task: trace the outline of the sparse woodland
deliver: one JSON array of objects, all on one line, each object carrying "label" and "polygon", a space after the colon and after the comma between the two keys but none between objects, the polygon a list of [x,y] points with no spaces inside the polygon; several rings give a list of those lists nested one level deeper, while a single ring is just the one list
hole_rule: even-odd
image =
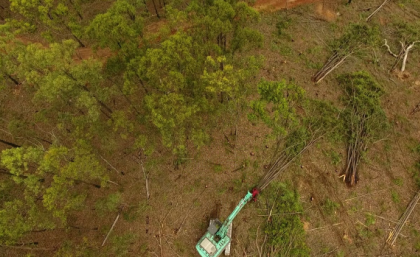
[{"label": "sparse woodland", "polygon": [[420,254],[420,211],[415,206],[419,199],[420,171],[420,2],[407,0],[385,1],[319,1],[314,3],[262,0],[253,1],[217,0],[0,0],[0,256],[197,256],[194,246],[206,229],[210,218],[224,219],[248,190],[256,186],[263,190],[257,202],[248,204],[234,222],[231,256],[416,256]]}]

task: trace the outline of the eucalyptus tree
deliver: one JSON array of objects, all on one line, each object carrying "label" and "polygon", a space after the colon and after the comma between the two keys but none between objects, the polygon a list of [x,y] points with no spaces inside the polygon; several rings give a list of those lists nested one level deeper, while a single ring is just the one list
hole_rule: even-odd
[{"label": "eucalyptus tree", "polygon": [[188,16],[193,25],[190,28],[195,41],[207,49],[207,55],[211,55],[215,53],[224,55],[229,54],[233,54],[247,46],[255,47],[260,45],[262,41],[262,35],[258,32],[250,27],[250,25],[259,21],[260,17],[259,13],[250,7],[245,2],[239,1],[233,1],[215,0],[213,1],[192,1],[186,9]]},{"label": "eucalyptus tree", "polygon": [[86,147],[86,143],[80,140],[71,149],[60,145],[53,145],[47,149],[36,147],[19,147],[1,151],[1,159],[2,173],[9,174],[8,178],[0,180],[0,190],[2,194],[0,201],[0,244],[14,244],[29,232],[49,230],[67,225],[68,215],[77,210],[83,209],[83,204],[87,196],[85,186],[99,188],[104,185],[108,179],[104,169],[88,147]]},{"label": "eucalyptus tree", "polygon": [[235,52],[251,47],[257,46],[262,41],[262,36],[254,30],[250,29],[249,25],[259,20],[259,14],[244,3],[215,0],[202,3],[195,1],[191,2],[185,10],[178,10],[169,5],[166,8],[168,20],[167,27],[156,39],[159,44],[149,42],[149,47],[144,53],[130,60],[124,75],[124,93],[135,102],[139,103],[138,108],[146,126],[157,131],[161,141],[165,146],[172,149],[177,153],[182,154],[186,152],[186,143],[190,142],[199,147],[209,140],[209,126],[218,116],[219,111],[232,102],[243,98],[249,88],[250,78],[256,73],[260,63],[260,59],[244,54],[240,60],[234,60],[232,57]]},{"label": "eucalyptus tree", "polygon": [[45,38],[50,41],[59,41],[64,38],[68,39],[72,38],[78,42],[80,46],[84,47],[85,43],[82,42],[83,30],[83,22],[84,16],[82,13],[83,5],[91,1],[75,0],[33,0],[29,1],[25,0],[10,0],[10,10],[15,13],[14,18],[9,21],[10,24],[14,25],[16,32],[35,32],[40,33]]},{"label": "eucalyptus tree", "polygon": [[96,15],[87,28],[87,33],[91,38],[95,40],[97,46],[104,48],[108,47],[113,50],[124,51],[128,51],[133,48],[137,48],[140,44],[140,40],[143,35],[144,22],[143,17],[145,9],[144,2],[137,0],[116,0],[105,13]]},{"label": "eucalyptus tree", "polygon": [[102,62],[92,59],[78,61],[73,58],[78,44],[70,39],[61,43],[53,43],[47,48],[39,44],[31,44],[27,45],[25,50],[18,57],[19,64],[17,72],[19,76],[27,85],[35,88],[34,101],[44,105],[44,107],[61,107],[55,109],[62,109],[66,110],[65,106],[70,106],[73,114],[85,115],[92,121],[98,120],[101,112],[108,117],[112,112],[111,108],[107,106],[105,102],[109,97],[112,90],[102,86],[103,79],[101,74],[102,68]]}]

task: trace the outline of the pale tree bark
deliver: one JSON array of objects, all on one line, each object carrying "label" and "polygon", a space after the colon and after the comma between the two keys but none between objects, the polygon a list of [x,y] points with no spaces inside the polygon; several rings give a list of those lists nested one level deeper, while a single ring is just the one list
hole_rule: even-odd
[{"label": "pale tree bark", "polygon": [[406,48],[405,48],[404,52],[404,56],[402,64],[401,71],[405,71],[406,65],[407,60],[409,51],[413,48],[415,44],[420,42],[420,41],[416,41],[412,43]]},{"label": "pale tree bark", "polygon": [[[369,19],[379,11],[389,0],[385,0],[375,11],[366,18],[366,22],[370,20]],[[350,0],[349,3],[351,2]]]},{"label": "pale tree bark", "polygon": [[391,70],[396,66],[401,59],[402,59],[401,72],[404,72],[406,68],[406,65],[408,57],[409,51],[416,45],[414,44],[420,43],[420,41],[415,41],[407,45],[403,42],[400,41],[401,47],[399,54],[395,54],[391,49],[387,42],[386,38],[384,41],[384,46],[387,47],[389,54],[396,58],[397,58],[397,60],[395,64],[393,66]]}]

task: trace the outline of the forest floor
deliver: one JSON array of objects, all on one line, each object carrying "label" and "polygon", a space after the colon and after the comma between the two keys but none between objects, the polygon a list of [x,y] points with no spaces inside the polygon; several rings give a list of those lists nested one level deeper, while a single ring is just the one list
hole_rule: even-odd
[{"label": "forest floor", "polygon": [[[324,6],[320,2],[289,8],[307,1],[283,1],[257,0],[255,9],[271,11],[262,15],[262,22],[256,27],[264,36],[264,46],[255,53],[265,56],[265,63],[258,78],[293,81],[304,89],[309,97],[329,101],[340,107],[341,92],[335,76],[347,72],[366,70],[385,88],[386,94],[380,100],[392,126],[391,132],[386,137],[372,145],[360,168],[360,180],[355,187],[349,189],[339,176],[346,159],[345,145],[324,140],[320,141],[303,154],[299,162],[289,167],[277,180],[288,184],[298,192],[304,209],[301,219],[306,233],[306,242],[311,250],[311,256],[418,256],[420,252],[420,209],[416,209],[401,233],[394,247],[387,247],[384,242],[418,189],[413,178],[414,166],[420,156],[411,150],[420,143],[420,112],[413,112],[414,107],[420,102],[420,53],[415,51],[410,54],[406,73],[388,72],[394,61],[385,48],[378,52],[372,50],[365,58],[352,57],[318,84],[311,83],[311,77],[329,57],[327,42],[337,37],[348,23],[368,16],[382,1],[357,1],[349,6],[330,1]],[[216,124],[211,143],[198,150],[190,149],[190,157],[181,160],[169,159],[167,151],[159,151],[150,158],[140,153],[136,156],[117,153],[109,160],[121,173],[112,176],[112,180],[121,186],[110,185],[109,192],[121,192],[124,213],[117,223],[102,251],[103,256],[119,252],[128,256],[198,256],[194,246],[206,230],[210,218],[224,219],[264,174],[272,156],[274,142],[267,137],[269,130],[263,125],[252,125],[247,118],[247,108],[238,113],[226,115]],[[263,201],[257,201],[246,206],[233,223],[233,236],[231,256],[258,256],[257,245],[257,227],[267,221],[262,214],[267,207]],[[51,248],[52,242],[70,238],[80,237],[80,241],[86,240],[100,247],[118,213],[107,214],[105,218],[109,226],[99,227],[99,221],[83,219],[84,213],[79,214],[77,228],[65,233],[44,233],[38,241],[39,251],[28,251],[37,256],[49,256],[50,251],[41,248]],[[391,17],[409,15],[391,2],[371,20],[386,27]],[[282,19],[291,20],[284,37],[276,36],[276,23]],[[144,172],[149,173],[150,200],[146,196]],[[12,256],[25,249],[10,248],[5,256]],[[105,51],[99,54],[104,57],[111,54]],[[144,161],[144,171],[141,166],[138,160]],[[82,51],[81,55],[90,55]]]}]

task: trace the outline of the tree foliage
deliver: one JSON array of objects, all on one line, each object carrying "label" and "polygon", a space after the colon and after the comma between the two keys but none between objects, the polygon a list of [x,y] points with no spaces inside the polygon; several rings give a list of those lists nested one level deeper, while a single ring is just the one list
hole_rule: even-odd
[{"label": "tree foliage", "polygon": [[[193,25],[191,29],[195,41],[206,49],[208,56],[213,52],[220,55],[232,54],[243,49],[247,46],[259,46],[262,41],[262,35],[249,27],[250,24],[258,22],[260,19],[258,12],[248,6],[245,2],[235,1],[212,0],[203,2],[195,1],[191,2],[186,11]],[[212,43],[216,40],[217,44]]]},{"label": "tree foliage", "polygon": [[351,23],[340,37],[332,41],[330,45],[333,50],[342,54],[348,54],[353,53],[362,49],[369,46],[373,46],[379,44],[380,39],[379,35],[380,35],[378,27],[374,26],[370,26],[366,24]]},{"label": "tree foliage", "polygon": [[17,19],[13,19],[9,21],[15,28],[15,32],[19,33],[26,32],[40,32],[44,38],[50,41],[59,41],[63,31],[66,31],[68,35],[67,39],[72,38],[78,41],[80,46],[85,46],[80,39],[83,35],[83,28],[82,23],[83,17],[81,12],[82,6],[85,1],[81,0],[74,0],[70,1],[66,0],[10,0],[10,7],[11,11],[19,15]]},{"label": "tree foliage", "polygon": [[272,82],[272,81],[261,80],[258,85],[258,91],[260,98],[251,102],[251,108],[253,112],[248,116],[250,120],[254,122],[259,119],[263,121],[268,127],[272,129],[272,134],[277,137],[280,136],[285,136],[288,132],[290,128],[294,128],[299,124],[299,120],[296,108],[304,99],[304,90],[293,83],[289,83],[284,80]]},{"label": "tree foliage", "polygon": [[98,122],[101,112],[108,116],[113,112],[106,104],[106,102],[112,93],[112,88],[103,87],[102,68],[102,63],[93,59],[83,60],[78,62],[73,59],[77,45],[73,40],[62,41],[62,44],[54,43],[47,48],[39,44],[31,44],[27,45],[25,51],[21,52],[17,58],[19,63],[17,70],[18,78],[36,90],[35,91],[33,102],[40,104],[44,109],[53,111],[55,117],[60,121],[60,117],[65,117],[69,114],[73,115],[73,120],[77,120],[78,116],[84,123],[91,123]]},{"label": "tree foliage", "polygon": [[[276,215],[269,215],[269,221],[264,224],[264,234],[267,240],[262,250],[264,255],[269,256],[301,256],[299,257],[310,256],[310,250],[306,244],[305,239],[305,232],[303,228],[303,224],[298,215],[294,215],[303,211],[303,208],[300,202],[300,198],[298,193],[288,188],[285,184],[278,183],[273,185],[267,190],[269,190],[266,201],[269,206],[273,206],[272,213]],[[282,213],[288,214],[290,215],[278,215]],[[293,216],[289,214],[293,212]]]},{"label": "tree foliage", "polygon": [[[367,73],[362,71],[349,74],[343,74],[338,77],[338,81],[342,86],[346,95],[344,99],[345,103],[348,107],[346,113],[342,116],[345,120],[346,124],[357,124],[363,121],[365,124],[366,134],[369,135],[366,139],[366,143],[370,143],[380,138],[389,126],[386,116],[380,104],[380,97],[384,94],[384,89]],[[354,132],[350,128],[353,126],[348,126],[349,130],[348,133],[350,140],[355,140]]]},{"label": "tree foliage", "polygon": [[415,22],[411,23],[405,22],[396,22],[394,25],[396,28],[397,39],[402,42],[406,44],[410,44],[416,41],[420,41],[420,22]]},{"label": "tree foliage", "polygon": [[87,34],[93,39],[94,39],[97,45],[103,48],[108,47],[114,50],[126,50],[127,47],[137,47],[139,44],[141,36],[142,38],[144,24],[141,10],[143,10],[144,6],[143,2],[136,0],[117,0],[112,5],[105,13],[96,15],[95,17],[87,28]]},{"label": "tree foliage", "polygon": [[[203,145],[208,139],[207,132],[204,124],[203,115],[209,115],[207,120],[212,120],[219,109],[234,99],[236,101],[243,98],[248,88],[248,79],[255,74],[259,62],[257,57],[244,57],[245,63],[235,61],[232,57],[233,52],[243,49],[262,39],[259,33],[250,30],[247,25],[258,20],[260,16],[244,3],[233,3],[226,1],[217,0],[206,3],[209,8],[203,8],[196,2],[192,2],[183,12],[168,5],[169,29],[172,30],[175,19],[188,27],[173,33],[161,34],[168,37],[158,45],[154,45],[146,50],[144,54],[130,60],[124,76],[124,92],[131,97],[140,91],[145,96],[140,99],[143,106],[139,108],[147,119],[149,124],[153,124],[161,136],[163,144],[178,153],[185,152],[188,139],[198,146]],[[225,41],[232,36],[232,42]],[[241,43],[233,43],[237,38]]]},{"label": "tree foliage", "polygon": [[[105,171],[91,151],[85,147],[84,142],[80,141],[77,147],[70,149],[56,144],[46,150],[35,147],[22,147],[3,150],[1,154],[1,164],[10,173],[10,177],[18,191],[8,192],[14,196],[1,202],[0,219],[1,226],[0,231],[0,238],[2,243],[7,244],[13,243],[29,231],[40,229],[51,229],[61,225],[65,225],[69,213],[82,208],[86,195],[77,184],[84,183],[99,183],[103,186],[107,178]],[[2,181],[2,185],[8,182]]]},{"label": "tree foliage", "polygon": [[0,83],[4,84],[17,85],[21,83],[16,76],[17,63],[16,61],[18,54],[24,49],[24,44],[20,41],[15,39],[13,35],[8,31],[10,26],[4,25],[0,25],[0,33],[4,33],[0,38]]}]

